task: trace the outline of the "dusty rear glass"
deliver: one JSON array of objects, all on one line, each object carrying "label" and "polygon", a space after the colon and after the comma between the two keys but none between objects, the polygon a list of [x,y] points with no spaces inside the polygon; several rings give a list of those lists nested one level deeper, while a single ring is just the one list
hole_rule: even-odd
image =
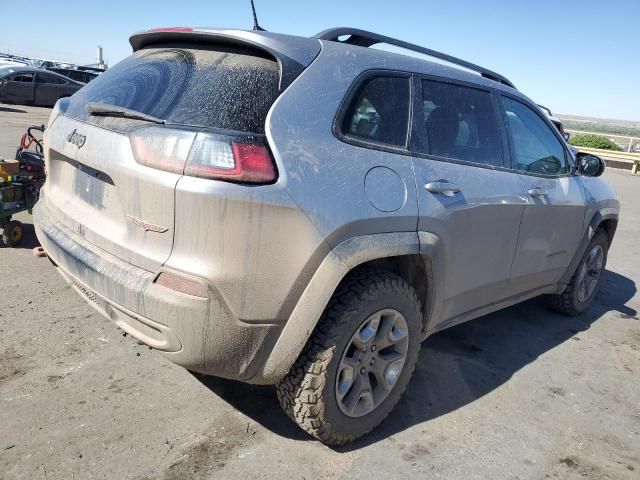
[{"label": "dusty rear glass", "polygon": [[221,46],[214,49],[197,49],[181,46],[168,46],[140,50],[104,73],[73,95],[66,115],[107,128],[122,131],[140,125],[141,121],[89,115],[85,110],[86,102],[99,102],[126,108],[159,118],[171,123],[254,133],[264,133],[266,114],[278,95],[278,66],[275,60],[261,56],[254,51]]}]

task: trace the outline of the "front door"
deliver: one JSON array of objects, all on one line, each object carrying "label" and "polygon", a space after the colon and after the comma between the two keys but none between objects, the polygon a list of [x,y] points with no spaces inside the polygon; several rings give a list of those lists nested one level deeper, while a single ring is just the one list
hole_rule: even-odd
[{"label": "front door", "polygon": [[4,89],[7,100],[20,104],[31,104],[34,100],[34,73],[28,73],[17,73],[9,77],[6,85]]},{"label": "front door", "polygon": [[500,128],[497,100],[489,90],[431,80],[423,80],[416,83],[419,98],[414,117],[416,122],[413,138],[413,157],[419,204],[418,230],[433,233],[439,237],[445,255],[440,287],[442,294],[442,310],[438,312],[434,321],[440,323],[507,297],[510,271],[518,239],[519,224],[525,207],[526,200],[521,179],[505,167],[508,148],[504,128]]},{"label": "front door", "polygon": [[522,219],[519,238],[511,274],[510,290],[512,295],[555,284],[563,274],[571,261],[581,239],[585,222],[586,204],[584,189],[576,176],[571,174],[568,153],[555,128],[544,120],[539,112],[519,100],[503,95],[502,103],[510,133],[512,166],[525,186],[527,202]]}]

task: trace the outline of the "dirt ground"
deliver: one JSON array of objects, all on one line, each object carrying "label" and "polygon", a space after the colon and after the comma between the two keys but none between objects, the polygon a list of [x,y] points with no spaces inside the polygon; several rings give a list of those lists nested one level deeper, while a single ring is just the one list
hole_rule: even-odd
[{"label": "dirt ground", "polygon": [[[437,334],[424,342],[413,382],[397,408],[374,433],[348,447],[333,450],[313,440],[293,425],[279,408],[273,388],[253,386],[191,374],[126,336],[107,320],[99,316],[63,282],[46,259],[32,257],[31,248],[37,244],[28,214],[19,216],[27,225],[27,237],[22,249],[0,248],[0,479],[55,479],[132,478],[136,479],[235,478],[341,479],[396,478],[473,479],[637,479],[640,475],[640,300],[636,284],[640,279],[640,177],[611,170],[604,175],[618,191],[622,205],[621,220],[599,297],[591,311],[577,318],[566,318],[550,312],[540,300],[533,300]],[[0,155],[11,158],[21,133],[28,124],[46,122],[47,109],[0,105]]]}]

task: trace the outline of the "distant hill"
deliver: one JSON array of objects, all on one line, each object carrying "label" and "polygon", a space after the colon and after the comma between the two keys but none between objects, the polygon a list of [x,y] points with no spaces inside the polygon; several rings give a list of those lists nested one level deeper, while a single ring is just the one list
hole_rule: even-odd
[{"label": "distant hill", "polygon": [[613,135],[620,135],[640,137],[640,121],[634,121],[607,119],[561,114],[554,115],[562,120],[565,128],[570,129],[587,131]]}]

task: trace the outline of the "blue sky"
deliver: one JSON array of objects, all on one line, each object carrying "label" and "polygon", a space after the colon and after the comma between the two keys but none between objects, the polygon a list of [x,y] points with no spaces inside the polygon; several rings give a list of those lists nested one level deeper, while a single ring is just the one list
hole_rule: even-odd
[{"label": "blue sky", "polygon": [[[640,0],[578,1],[574,0],[504,1],[478,0],[394,0],[325,0],[321,1],[255,0],[260,22],[267,30],[308,36],[332,26],[353,26],[393,36],[463,58],[501,73],[514,82],[518,88],[536,101],[550,107],[554,112],[640,121]],[[130,54],[128,38],[133,32],[161,26],[211,26],[250,28],[252,24],[249,1],[176,1],[120,0],[86,1],[67,0],[60,2],[32,0],[20,7],[14,0],[0,0],[0,51],[86,63],[94,62],[96,45],[103,45],[108,63],[113,64]]]}]

